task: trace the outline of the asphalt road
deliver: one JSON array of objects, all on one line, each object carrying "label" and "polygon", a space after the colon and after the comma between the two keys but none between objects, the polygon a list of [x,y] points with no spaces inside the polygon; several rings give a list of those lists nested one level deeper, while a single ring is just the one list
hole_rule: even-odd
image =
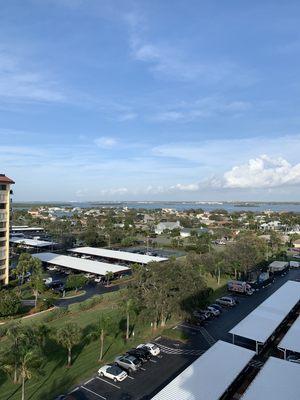
[{"label": "asphalt road", "polygon": [[231,342],[232,338],[228,331],[273,293],[283,284],[290,279],[300,278],[300,270],[292,270],[285,276],[281,277],[277,277],[274,283],[268,287],[257,292],[252,296],[239,298],[240,302],[236,307],[224,310],[221,316],[211,321],[203,327],[192,327],[184,323],[178,325],[176,329],[182,329],[189,333],[190,338],[186,344],[162,338],[158,338],[156,342],[161,346],[162,358],[154,358],[144,365],[144,369],[133,375],[122,382],[116,383],[104,378],[100,378],[95,375],[86,381],[81,383],[67,398],[69,400],[95,400],[99,399],[106,400],[146,400],[150,399],[160,390],[218,340],[223,340]]}]

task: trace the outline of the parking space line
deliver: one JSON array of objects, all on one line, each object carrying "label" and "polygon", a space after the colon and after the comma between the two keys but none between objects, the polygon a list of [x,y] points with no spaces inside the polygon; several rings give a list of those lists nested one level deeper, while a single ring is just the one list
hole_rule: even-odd
[{"label": "parking space line", "polygon": [[79,387],[76,387],[76,388],[69,393],[69,394],[73,393],[78,390],[79,390]]},{"label": "parking space line", "polygon": [[91,390],[83,386],[81,386],[81,388],[91,393],[104,400],[108,400],[106,398]]},{"label": "parking space line", "polygon": [[118,388],[116,389],[120,389],[120,387],[114,384],[103,379],[99,377],[95,377],[98,379],[112,386]]},{"label": "parking space line", "polygon": [[85,382],[85,384],[87,384],[94,380],[94,378],[91,378],[91,379]]},{"label": "parking space line", "polygon": [[134,380],[136,378],[132,378],[134,377],[128,375],[127,377],[130,379]]},{"label": "parking space line", "polygon": [[146,371],[146,369],[142,367],[140,369],[144,371]]},{"label": "parking space line", "polygon": [[148,361],[151,361],[153,363],[157,363],[157,361],[151,359]]}]

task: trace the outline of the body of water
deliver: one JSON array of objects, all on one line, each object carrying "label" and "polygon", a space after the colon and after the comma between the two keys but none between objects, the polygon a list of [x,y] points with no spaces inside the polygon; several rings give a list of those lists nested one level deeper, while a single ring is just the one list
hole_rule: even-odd
[{"label": "body of water", "polygon": [[[229,212],[240,212],[244,211],[261,212],[270,210],[276,212],[293,212],[300,213],[300,203],[259,202],[256,203],[252,202],[196,202],[192,202],[152,201],[154,202],[148,201],[131,201],[127,202],[77,202],[55,203],[55,206],[86,208],[96,208],[100,207],[107,208],[121,208],[125,207],[137,209],[149,209],[149,210],[166,208],[181,211],[192,209],[201,209],[205,211],[212,211],[220,209],[223,209]],[[13,208],[20,209],[28,209],[34,206],[44,205],[47,203],[27,203],[23,205],[20,203],[16,203]]]}]

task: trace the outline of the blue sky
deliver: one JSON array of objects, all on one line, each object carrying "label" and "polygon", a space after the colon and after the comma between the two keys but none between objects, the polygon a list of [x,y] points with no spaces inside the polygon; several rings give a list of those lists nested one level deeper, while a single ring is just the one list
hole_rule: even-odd
[{"label": "blue sky", "polygon": [[16,180],[14,200],[155,200],[159,199],[182,200],[300,200],[300,79],[300,3],[296,1],[204,1],[150,0],[146,1],[64,0],[11,0],[0,4],[0,170]]}]

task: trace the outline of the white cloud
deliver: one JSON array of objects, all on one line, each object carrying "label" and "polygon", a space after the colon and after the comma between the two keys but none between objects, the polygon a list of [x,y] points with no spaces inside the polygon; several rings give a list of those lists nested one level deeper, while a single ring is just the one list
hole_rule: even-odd
[{"label": "white cloud", "polygon": [[143,16],[137,12],[132,12],[127,14],[123,18],[129,29],[130,46],[132,57],[136,60],[147,64],[150,71],[154,74],[169,79],[186,82],[190,81],[205,84],[227,83],[237,85],[247,86],[257,80],[253,71],[246,71],[234,63],[226,59],[210,60],[205,59],[202,53],[201,58],[196,56],[199,54],[199,48],[191,54],[187,54],[183,47],[181,49],[178,43],[171,43],[155,42],[152,40],[145,39],[146,33],[147,22]]},{"label": "white cloud", "polygon": [[159,121],[179,121],[186,122],[204,118],[214,117],[217,115],[225,115],[238,116],[243,114],[251,108],[252,104],[246,101],[238,100],[227,100],[224,98],[216,96],[212,96],[210,97],[205,97],[192,102],[183,102],[170,108],[166,111],[160,112],[153,117],[154,120]]},{"label": "white cloud", "polygon": [[121,188],[114,188],[104,189],[100,190],[100,194],[105,196],[116,195],[123,195],[129,193],[129,192],[128,188],[124,187],[119,187]]},{"label": "white cloud", "polygon": [[133,120],[137,118],[137,113],[132,112],[128,112],[128,113],[121,114],[118,118],[119,121],[129,121]]},{"label": "white cloud", "polygon": [[172,191],[174,190],[176,191],[180,191],[191,192],[198,191],[199,189],[199,185],[198,183],[182,184],[179,183],[175,185],[170,187],[169,189]]},{"label": "white cloud", "polygon": [[102,136],[104,137],[100,137],[94,140],[95,144],[99,147],[105,149],[110,149],[116,146],[118,142],[114,137],[108,137]]},{"label": "white cloud", "polygon": [[4,99],[7,101],[14,101],[55,102],[64,102],[66,98],[63,92],[58,88],[58,84],[49,78],[45,72],[38,71],[33,68],[26,65],[26,60],[20,59],[12,54],[4,48],[0,46],[0,98]]},{"label": "white cloud", "polygon": [[292,165],[289,162],[282,158],[273,158],[263,155],[257,158],[248,160],[248,163],[238,166],[233,167],[232,169],[224,174],[224,188],[266,188],[300,184],[300,163]]}]

